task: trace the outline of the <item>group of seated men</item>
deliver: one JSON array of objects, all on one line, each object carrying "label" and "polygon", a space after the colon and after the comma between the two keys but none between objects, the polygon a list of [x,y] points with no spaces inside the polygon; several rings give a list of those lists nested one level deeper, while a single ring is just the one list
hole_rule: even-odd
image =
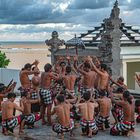
[{"label": "group of seated men", "polygon": [[[35,127],[34,123],[41,119],[43,125],[47,124],[52,126],[52,130],[58,134],[59,134],[60,138],[64,139],[64,135],[66,132],[70,132],[70,136],[74,136],[73,131],[78,125],[76,125],[80,123],[82,132],[82,135],[86,136],[90,138],[98,133],[99,129],[100,130],[110,129],[110,135],[130,135],[134,132],[135,120],[134,116],[135,112],[135,103],[133,97],[127,89],[127,87],[124,83],[123,77],[119,77],[117,81],[114,81],[111,77],[108,72],[107,65],[102,63],[95,57],[86,56],[79,65],[78,56],[74,57],[67,57],[67,62],[62,59],[64,58],[59,58],[57,62],[53,66],[48,63],[44,66],[44,72],[41,73],[41,77],[38,67],[39,62],[36,60],[31,64],[29,63],[25,64],[24,68],[20,71],[20,76],[21,86],[19,89],[21,94],[20,105],[15,104],[14,101],[16,97],[15,93],[9,93],[7,96],[7,100],[2,103],[2,124],[3,134],[7,135],[9,132],[11,133],[17,125],[20,125],[19,130],[20,135],[25,132],[23,130],[26,124],[29,129]],[[116,123],[110,128],[110,115],[111,111]],[[18,110],[23,113],[16,117],[13,113],[14,110]],[[53,121],[52,115],[57,115]],[[33,75],[31,79],[30,79],[29,75]],[[47,116],[47,122],[45,121]]]}]

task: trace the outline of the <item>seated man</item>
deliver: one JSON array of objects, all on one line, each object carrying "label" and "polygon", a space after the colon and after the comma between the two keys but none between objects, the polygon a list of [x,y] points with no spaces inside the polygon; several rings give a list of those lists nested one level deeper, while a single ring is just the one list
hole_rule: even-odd
[{"label": "seated man", "polygon": [[18,110],[22,112],[23,112],[24,108],[22,100],[21,103],[20,101],[21,107],[17,106],[18,105],[14,103],[14,101],[16,97],[17,96],[13,93],[9,93],[7,96],[8,99],[2,103],[2,130],[4,131],[2,131],[4,135],[8,135],[8,131],[11,131],[9,132],[13,133],[14,128],[19,125],[20,125],[19,132],[19,134],[23,133],[24,119],[23,115],[15,116],[13,115],[14,109]]},{"label": "seated man", "polygon": [[139,123],[140,123],[140,100],[136,100],[135,103],[135,111],[138,115],[136,119],[136,122]]},{"label": "seated man", "polygon": [[[115,124],[122,121],[123,119],[123,111],[121,106],[116,104],[113,104],[113,106],[111,112],[112,110],[112,114],[115,120]],[[123,96],[123,88],[119,87],[116,91],[116,93],[114,93],[114,98],[117,100],[122,100]]]},{"label": "seated man", "polygon": [[125,91],[123,94],[123,100],[121,101],[116,101],[113,99],[113,95],[112,98],[113,102],[118,105],[122,106],[124,117],[122,122],[120,123],[115,124],[111,129],[110,132],[111,135],[125,135],[129,136],[134,130],[134,105],[133,97],[130,95],[129,91]]},{"label": "seated man", "polygon": [[65,99],[63,95],[59,95],[56,97],[57,101],[57,106],[54,107],[54,109],[51,114],[54,115],[56,112],[56,114],[58,118],[58,122],[60,123],[53,124],[52,128],[54,132],[58,133],[56,134],[61,134],[61,139],[65,138],[64,137],[64,132],[70,132],[71,137],[72,135],[72,130],[74,127],[74,123],[72,119],[70,119],[70,110],[72,106],[67,102],[66,104]]},{"label": "seated man", "polygon": [[81,103],[78,104],[79,112],[80,110],[81,116],[82,118],[80,123],[82,127],[83,136],[84,135],[88,135],[88,137],[92,137],[93,133],[94,135],[97,134],[98,130],[98,129],[95,123],[94,116],[94,111],[97,106],[98,108],[98,104],[94,102],[91,102],[91,93],[88,91],[83,94],[83,98],[85,101]]},{"label": "seated man", "polygon": [[28,125],[28,128],[33,128],[34,127],[34,123],[39,120],[41,119],[39,118],[41,118],[39,113],[31,113],[31,106],[32,104],[40,102],[39,92],[37,96],[39,98],[35,99],[35,100],[30,98],[30,94],[28,92],[24,92],[24,94],[23,92],[21,96],[22,100],[21,98],[24,107],[24,111],[23,112],[25,120],[25,124]]},{"label": "seated man", "polygon": [[97,102],[99,103],[99,110],[100,110],[98,115],[96,119],[97,127],[98,125],[99,129],[104,130],[105,128],[109,128],[110,127],[109,124],[110,115],[111,105],[111,99],[107,97],[106,96],[106,92],[104,91],[100,91],[100,98],[96,100],[98,101]]}]

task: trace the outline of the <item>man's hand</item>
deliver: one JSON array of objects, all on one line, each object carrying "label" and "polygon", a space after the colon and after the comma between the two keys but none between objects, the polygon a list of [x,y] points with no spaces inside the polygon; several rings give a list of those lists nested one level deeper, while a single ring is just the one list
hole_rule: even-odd
[{"label": "man's hand", "polygon": [[78,56],[77,55],[73,57],[74,62],[75,61],[78,61]]},{"label": "man's hand", "polygon": [[66,59],[69,60],[70,60],[70,56],[67,56]]}]

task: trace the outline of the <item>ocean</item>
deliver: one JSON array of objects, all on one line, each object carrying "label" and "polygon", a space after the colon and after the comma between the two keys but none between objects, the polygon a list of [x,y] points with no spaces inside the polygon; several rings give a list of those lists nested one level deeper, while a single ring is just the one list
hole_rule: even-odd
[{"label": "ocean", "polygon": [[51,63],[50,51],[49,53],[48,48],[45,43],[46,42],[40,41],[4,41],[0,41],[0,50],[6,54],[7,58],[11,61],[7,68],[14,69],[19,69],[23,68],[23,66],[27,63],[31,63],[36,59],[40,61],[39,66],[40,70],[43,70],[45,64],[47,63]]}]

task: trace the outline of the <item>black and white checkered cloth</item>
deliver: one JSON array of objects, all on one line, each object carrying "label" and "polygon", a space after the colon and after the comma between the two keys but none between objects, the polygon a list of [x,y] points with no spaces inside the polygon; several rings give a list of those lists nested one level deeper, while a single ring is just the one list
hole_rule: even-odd
[{"label": "black and white checkered cloth", "polygon": [[29,123],[27,124],[31,123],[34,123],[35,121],[35,115],[33,114],[29,114],[31,115],[25,115],[25,123]]},{"label": "black and white checkered cloth", "polygon": [[14,118],[3,121],[2,122],[2,127],[4,127],[8,129],[14,129],[17,125],[18,127],[19,121],[18,117],[14,117]]},{"label": "black and white checkered cloth", "polygon": [[53,103],[52,98],[52,94],[50,89],[40,89],[40,96],[43,104],[48,105]]},{"label": "black and white checkered cloth", "polygon": [[92,129],[93,130],[98,130],[98,128],[94,120],[89,120],[81,119],[80,124],[82,128],[84,128],[88,127]]},{"label": "black and white checkered cloth", "polygon": [[31,99],[35,100],[38,99],[38,93],[36,93],[35,91],[31,93]]},{"label": "black and white checkered cloth", "polygon": [[62,126],[60,123],[53,124],[52,129],[53,131],[59,134],[60,133],[67,132],[71,131],[74,127],[74,123],[73,119],[70,119],[70,125],[67,127]]}]

